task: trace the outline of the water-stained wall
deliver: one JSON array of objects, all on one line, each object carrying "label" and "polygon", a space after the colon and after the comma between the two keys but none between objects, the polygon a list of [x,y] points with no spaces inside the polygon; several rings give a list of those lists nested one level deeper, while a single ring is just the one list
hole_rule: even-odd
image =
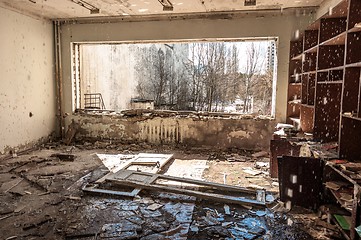
[{"label": "water-stained wall", "polygon": [[2,37],[0,39],[0,73],[1,77],[0,84],[0,154],[8,153],[9,149],[26,147],[42,138],[46,137],[54,131],[56,120],[56,106],[55,85],[53,68],[54,60],[53,55],[54,51],[53,44],[53,27],[51,21],[37,20],[26,16],[0,7],[0,32]]},{"label": "water-stained wall", "polygon": [[274,130],[275,120],[265,119],[245,118],[239,119],[185,117],[178,116],[146,118],[140,119],[139,117],[127,118],[117,115],[98,115],[76,114],[71,117],[80,127],[76,137],[79,139],[86,138],[90,138],[95,140],[106,139],[123,140],[129,142],[148,142],[154,144],[178,144],[192,146],[198,146],[215,147],[223,149],[230,148],[237,148],[257,150],[260,149],[268,149],[271,137]]}]

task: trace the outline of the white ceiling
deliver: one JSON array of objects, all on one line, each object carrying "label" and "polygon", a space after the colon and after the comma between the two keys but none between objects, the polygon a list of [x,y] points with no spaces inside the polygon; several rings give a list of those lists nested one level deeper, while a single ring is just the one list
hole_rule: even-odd
[{"label": "white ceiling", "polygon": [[[169,0],[173,6],[173,11],[163,11],[163,5],[159,2],[168,0],[0,0],[0,6],[13,9],[25,13],[49,19],[63,19],[108,16],[106,17],[125,16],[147,16],[157,14],[180,14],[203,13],[241,11],[252,11],[279,10],[291,8],[301,8],[316,7],[320,5],[323,0],[257,0],[256,6],[244,6],[245,0]],[[91,14],[89,8],[92,8],[97,9],[101,9],[99,13]],[[81,2],[92,5],[84,7],[79,5]]]}]

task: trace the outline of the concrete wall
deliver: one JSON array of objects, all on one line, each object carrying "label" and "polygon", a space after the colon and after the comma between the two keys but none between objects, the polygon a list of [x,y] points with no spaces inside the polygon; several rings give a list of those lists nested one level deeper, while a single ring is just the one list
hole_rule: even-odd
[{"label": "concrete wall", "polygon": [[48,21],[37,20],[0,7],[0,33],[2,37],[0,39],[0,111],[0,153],[7,153],[11,148],[18,147],[18,148],[27,147],[42,138],[46,137],[54,131],[55,127],[56,103],[53,67],[54,60],[53,55],[53,30],[52,23]]},{"label": "concrete wall", "polygon": [[236,17],[229,19],[196,19],[147,21],[125,22],[97,23],[83,23],[79,24],[69,23],[62,26],[62,61],[64,84],[64,108],[66,112],[71,113],[72,109],[72,92],[70,47],[72,42],[93,42],[116,41],[143,41],[166,40],[181,40],[204,39],[227,38],[258,37],[278,37],[278,79],[276,97],[276,109],[275,113],[278,121],[285,121],[286,115],[287,90],[288,72],[289,50],[289,42],[297,29],[301,30],[313,21],[313,14],[307,15],[299,14],[297,15],[285,15],[262,17]]},{"label": "concrete wall", "polygon": [[148,117],[141,119],[139,117],[127,118],[117,115],[104,115],[76,114],[71,117],[81,127],[76,138],[88,138],[96,140],[103,139],[108,139],[123,140],[129,142],[148,142],[154,144],[177,144],[191,146],[202,146],[219,148],[223,149],[232,148],[238,148],[254,150],[264,150],[268,149],[275,124],[275,120],[265,119],[256,119],[252,118],[236,119],[211,118],[183,117],[158,117],[150,118]]}]

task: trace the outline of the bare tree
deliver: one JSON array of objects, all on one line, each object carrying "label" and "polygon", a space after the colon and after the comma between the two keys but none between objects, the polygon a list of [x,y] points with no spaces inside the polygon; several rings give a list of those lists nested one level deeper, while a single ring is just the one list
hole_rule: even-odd
[{"label": "bare tree", "polygon": [[247,63],[245,69],[245,73],[243,74],[241,79],[242,83],[243,93],[243,97],[244,105],[243,112],[249,112],[250,110],[250,99],[253,93],[254,88],[256,83],[257,83],[257,79],[256,76],[260,73],[260,69],[263,64],[263,60],[262,62],[261,57],[260,45],[253,42],[249,45],[249,46],[246,51]]},{"label": "bare tree", "polygon": [[256,82],[255,87],[258,91],[255,91],[255,98],[260,102],[258,112],[265,115],[270,115],[271,113],[272,97],[273,77],[273,72],[272,70],[268,70],[265,74],[260,75],[257,82]]}]

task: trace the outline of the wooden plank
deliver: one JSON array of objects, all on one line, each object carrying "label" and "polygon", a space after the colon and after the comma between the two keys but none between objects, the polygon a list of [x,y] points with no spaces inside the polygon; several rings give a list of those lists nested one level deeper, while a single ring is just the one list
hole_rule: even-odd
[{"label": "wooden plank", "polygon": [[141,190],[140,188],[136,188],[131,191],[132,192],[116,191],[110,190],[93,187],[87,187],[85,186],[82,190],[85,192],[95,193],[104,194],[120,196],[133,197],[135,197]]},{"label": "wooden plank", "polygon": [[129,186],[156,191],[176,193],[179,194],[184,194],[197,197],[203,199],[234,204],[246,205],[259,206],[265,206],[265,203],[256,200],[250,199],[224,195],[211,193],[205,193],[197,191],[185,189],[176,188],[172,187],[156,185],[157,184],[151,184],[140,182],[134,182],[126,180],[114,179],[109,180],[115,184],[126,186]]},{"label": "wooden plank", "polygon": [[[125,171],[123,172],[130,172],[131,174],[127,176],[125,175],[121,176],[121,175],[114,174],[112,178],[112,180],[126,180],[132,175],[154,176],[157,176],[157,180],[166,180],[175,181],[183,183],[188,183],[198,185],[212,187],[220,190],[238,192],[252,194],[256,194],[255,190],[248,189],[235,186],[231,186],[229,185],[210,182],[205,181],[186,178],[177,177],[165,175],[148,173],[144,172],[139,172],[127,170],[123,170],[118,173]],[[110,178],[108,179],[111,180]]]}]

